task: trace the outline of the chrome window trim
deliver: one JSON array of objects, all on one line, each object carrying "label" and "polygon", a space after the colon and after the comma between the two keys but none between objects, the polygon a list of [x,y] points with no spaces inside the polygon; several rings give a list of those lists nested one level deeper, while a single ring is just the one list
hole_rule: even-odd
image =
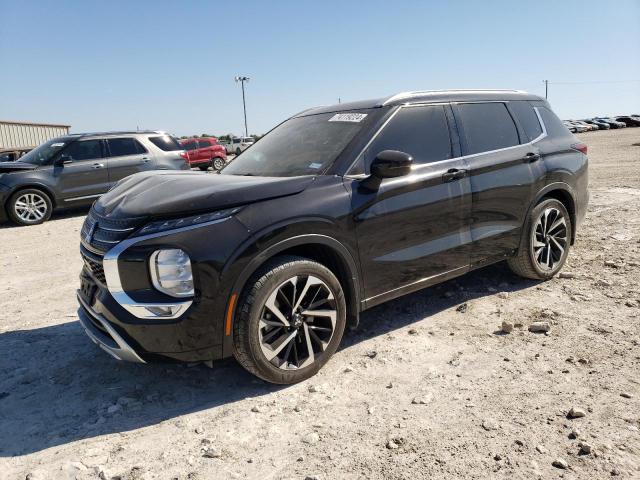
[{"label": "chrome window trim", "polygon": [[65,199],[64,200],[65,202],[81,200],[87,199],[96,198],[100,197],[102,194],[93,194],[95,195],[90,195],[77,197],[73,197]]},{"label": "chrome window trim", "polygon": [[[547,136],[547,130],[537,107],[532,106],[537,116],[542,129],[542,133],[534,139],[528,142],[508,147],[461,156],[428,163],[412,165],[411,168],[412,172],[428,166],[431,166],[453,161],[462,160],[467,160],[478,156],[500,152],[531,145],[543,139]],[[373,137],[359,153],[356,158],[347,171],[351,170],[360,157],[382,130],[401,108],[406,108],[410,106],[418,106],[441,105],[467,103],[496,103],[492,101],[487,102],[449,102],[442,104],[414,104],[400,105],[396,111],[392,115],[376,132]],[[347,173],[344,178],[359,179],[366,178],[369,174],[353,174],[351,175]],[[496,101],[499,103],[507,103],[504,101]]]},{"label": "chrome window trim", "polygon": [[[140,242],[172,234],[179,233],[223,222],[232,217],[226,217],[208,222],[150,234],[126,239],[121,242],[105,253],[103,260],[103,267],[107,288],[113,297],[123,308],[136,317],[141,319],[164,320],[171,320],[180,317],[192,304],[194,300],[190,300],[162,303],[139,303],[132,299],[123,289],[118,268],[118,258],[128,248]],[[150,312],[147,308],[169,308],[171,312],[169,315],[160,315]]]}]

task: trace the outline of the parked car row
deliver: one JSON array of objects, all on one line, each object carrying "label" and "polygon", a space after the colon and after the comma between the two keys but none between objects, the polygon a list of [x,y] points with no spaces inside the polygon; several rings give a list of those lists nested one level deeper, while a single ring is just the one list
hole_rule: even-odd
[{"label": "parked car row", "polygon": [[581,133],[596,130],[602,130],[617,129],[629,127],[636,127],[640,126],[640,115],[635,115],[612,117],[595,117],[590,119],[578,120],[564,120],[563,123],[572,133]]}]

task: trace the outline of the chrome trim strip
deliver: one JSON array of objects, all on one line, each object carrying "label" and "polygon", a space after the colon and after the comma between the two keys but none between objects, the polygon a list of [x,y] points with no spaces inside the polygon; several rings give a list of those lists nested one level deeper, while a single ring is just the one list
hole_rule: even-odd
[{"label": "chrome trim strip", "polygon": [[[105,253],[103,259],[103,268],[108,290],[116,301],[125,309],[130,313],[138,318],[144,319],[161,320],[169,320],[179,318],[191,305],[194,300],[188,300],[180,302],[162,303],[139,303],[132,299],[124,290],[122,286],[118,268],[118,259],[121,253],[131,246],[135,244],[146,240],[183,232],[219,223],[227,220],[232,217],[225,217],[225,218],[165,231],[126,239],[121,242]],[[166,315],[160,315],[152,313],[148,308],[169,308],[172,314]]]},{"label": "chrome trim strip", "polygon": [[81,200],[87,199],[96,198],[100,197],[102,194],[97,194],[93,195],[90,195],[77,197],[73,197],[66,199],[64,199],[65,202]]},{"label": "chrome trim strip", "polygon": [[[101,348],[115,358],[119,360],[140,363],[146,363],[135,351],[115,330],[104,317],[93,310],[82,297],[78,291],[77,298],[82,307],[78,311],[79,320],[89,338]],[[112,338],[118,348],[109,345],[109,339],[84,317],[88,314],[98,322],[99,322]]]}]

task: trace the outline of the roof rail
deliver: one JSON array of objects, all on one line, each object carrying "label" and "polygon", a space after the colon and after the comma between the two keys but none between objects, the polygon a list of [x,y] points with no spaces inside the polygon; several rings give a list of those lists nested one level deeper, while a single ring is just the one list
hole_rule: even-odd
[{"label": "roof rail", "polygon": [[447,89],[443,90],[429,90],[419,91],[401,92],[386,99],[381,105],[384,106],[392,102],[398,101],[431,94],[444,93],[470,93],[493,92],[525,93],[523,90],[505,89]]}]

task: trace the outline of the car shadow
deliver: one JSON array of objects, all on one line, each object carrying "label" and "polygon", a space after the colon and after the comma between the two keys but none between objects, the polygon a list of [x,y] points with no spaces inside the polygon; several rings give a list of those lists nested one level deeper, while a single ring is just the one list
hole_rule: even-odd
[{"label": "car shadow", "polygon": [[[212,370],[203,366],[190,367],[183,364],[129,364],[115,361],[89,341],[78,322],[70,322],[29,330],[10,331],[0,334],[0,413],[3,436],[0,434],[0,457],[23,455],[86,438],[133,430],[222,405],[229,405],[246,398],[259,397],[286,387],[268,384],[253,377],[232,360],[216,362]],[[341,349],[347,349],[360,342],[407,326],[426,317],[476,298],[495,294],[495,290],[512,291],[530,287],[536,283],[515,277],[504,265],[498,264],[384,304],[363,313],[359,329],[346,333]]]}]

